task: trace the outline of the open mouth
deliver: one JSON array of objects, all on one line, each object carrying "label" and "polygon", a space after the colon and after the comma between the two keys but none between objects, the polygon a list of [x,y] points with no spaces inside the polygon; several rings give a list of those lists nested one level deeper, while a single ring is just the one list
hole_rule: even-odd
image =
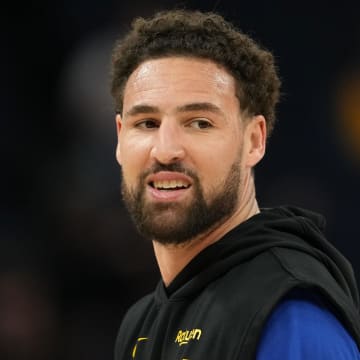
[{"label": "open mouth", "polygon": [[190,187],[190,183],[189,183],[184,180],[158,180],[156,181],[150,181],[149,185],[154,188],[161,191],[170,191],[186,189]]}]

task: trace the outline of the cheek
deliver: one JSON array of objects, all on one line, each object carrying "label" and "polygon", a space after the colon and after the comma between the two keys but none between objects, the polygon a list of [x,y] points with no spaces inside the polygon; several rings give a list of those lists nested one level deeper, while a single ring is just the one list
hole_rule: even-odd
[{"label": "cheek", "polygon": [[205,191],[212,190],[222,184],[224,180],[228,175],[231,168],[235,162],[239,162],[240,160],[239,150],[235,147],[227,146],[219,146],[219,142],[211,147],[207,147],[202,153],[201,159],[199,156],[195,161],[197,165],[195,169],[199,177],[201,185]]},{"label": "cheek", "polygon": [[137,139],[125,138],[124,136],[124,139],[120,139],[119,152],[121,155],[121,163],[123,174],[125,178],[131,180],[138,177],[138,176],[145,168],[147,160],[147,154],[148,152],[143,142],[135,140]]},{"label": "cheek", "polygon": [[206,183],[210,188],[218,187],[222,185],[226,180],[230,173],[231,169],[234,165],[238,165],[242,169],[243,159],[242,160],[243,154],[242,148],[239,143],[235,146],[230,146],[226,145],[222,147],[218,146],[214,146],[214,149],[216,149],[216,153],[208,154],[206,162],[206,175],[204,174],[203,178],[204,188]]}]

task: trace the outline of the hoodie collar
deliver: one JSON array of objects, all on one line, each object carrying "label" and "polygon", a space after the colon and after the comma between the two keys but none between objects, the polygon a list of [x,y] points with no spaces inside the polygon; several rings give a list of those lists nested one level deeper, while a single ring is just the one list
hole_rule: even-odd
[{"label": "hoodie collar", "polygon": [[260,213],[255,215],[228,232],[223,238],[206,248],[193,258],[166,288],[161,280],[154,294],[158,301],[177,301],[197,293],[211,282],[222,275],[233,267],[248,261],[257,255],[274,247],[285,247],[308,253],[324,263],[329,269],[331,273],[338,274],[336,280],[349,290],[356,296],[357,292],[350,265],[347,261],[325,238],[323,232],[325,228],[325,219],[319,214],[299,207],[282,207],[261,209]]}]

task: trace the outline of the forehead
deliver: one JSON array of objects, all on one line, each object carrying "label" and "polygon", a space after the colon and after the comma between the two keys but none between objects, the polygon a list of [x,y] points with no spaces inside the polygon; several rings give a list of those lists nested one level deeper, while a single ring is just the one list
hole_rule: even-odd
[{"label": "forehead", "polygon": [[165,57],[167,58],[154,59],[146,61],[140,64],[131,75],[126,84],[124,91],[124,107],[130,104],[132,105],[140,101],[158,101],[168,99],[183,101],[194,100],[207,101],[211,98],[215,101],[221,98],[227,98],[237,102],[235,90],[235,80],[229,72],[219,65],[210,60],[188,57]]}]

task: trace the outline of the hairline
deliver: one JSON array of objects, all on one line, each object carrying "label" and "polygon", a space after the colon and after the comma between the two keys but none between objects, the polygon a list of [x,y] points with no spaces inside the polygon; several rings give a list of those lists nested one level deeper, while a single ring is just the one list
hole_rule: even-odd
[{"label": "hairline", "polygon": [[[248,110],[241,107],[241,96],[243,95],[241,86],[241,82],[226,65],[219,62],[215,60],[209,56],[200,56],[196,54],[188,53],[184,52],[183,54],[181,50],[178,53],[174,52],[166,54],[166,53],[156,56],[150,56],[146,59],[140,60],[124,81],[122,86],[119,90],[118,95],[120,95],[121,105],[121,110],[117,108],[116,113],[122,114],[123,108],[123,104],[125,89],[128,82],[130,78],[139,67],[148,61],[164,59],[173,58],[181,58],[198,60],[199,61],[210,62],[219,68],[225,71],[233,78],[235,87],[235,95],[238,100],[239,104],[239,108],[240,114],[246,118],[250,117]],[[258,115],[257,113],[252,115]]]}]

